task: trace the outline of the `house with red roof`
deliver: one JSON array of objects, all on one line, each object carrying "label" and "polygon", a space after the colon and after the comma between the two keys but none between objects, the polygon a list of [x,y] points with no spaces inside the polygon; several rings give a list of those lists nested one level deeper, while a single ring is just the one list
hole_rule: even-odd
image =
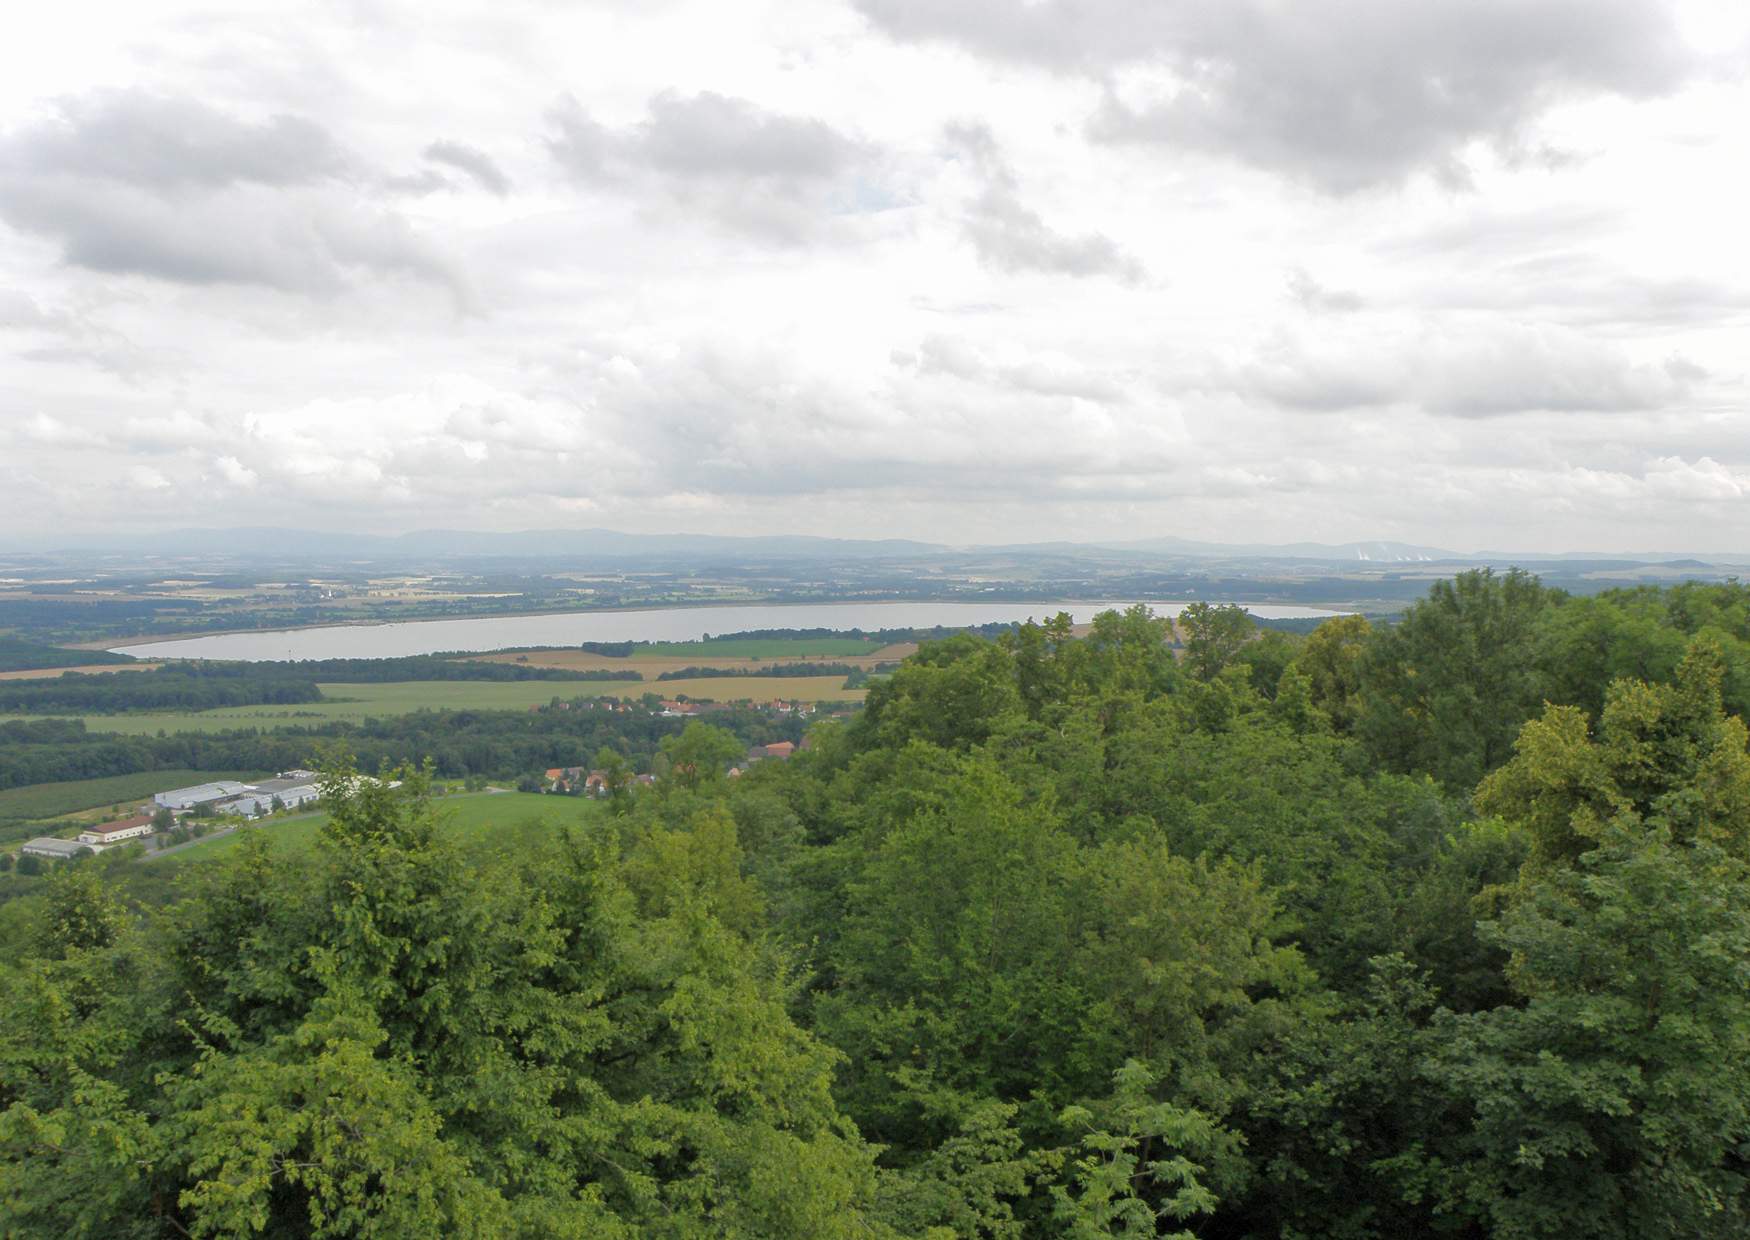
[{"label": "house with red roof", "polygon": [[138,815],[101,824],[82,830],[78,837],[80,843],[105,846],[153,834],[152,816]]}]

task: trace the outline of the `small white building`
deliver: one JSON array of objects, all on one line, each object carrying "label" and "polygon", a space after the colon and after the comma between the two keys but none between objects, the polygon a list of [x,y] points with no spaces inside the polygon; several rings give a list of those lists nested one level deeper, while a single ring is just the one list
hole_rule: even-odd
[{"label": "small white building", "polygon": [[152,834],[154,829],[151,816],[140,815],[93,826],[81,831],[78,838],[79,843],[90,845],[108,845]]},{"label": "small white building", "polygon": [[175,811],[190,810],[201,804],[215,802],[240,795],[251,790],[249,785],[234,781],[215,781],[209,783],[172,790],[155,794],[154,802],[157,806]]},{"label": "small white building", "polygon": [[21,854],[60,860],[68,859],[82,851],[96,852],[101,851],[101,847],[70,840],[48,837],[29,840],[21,848]]}]

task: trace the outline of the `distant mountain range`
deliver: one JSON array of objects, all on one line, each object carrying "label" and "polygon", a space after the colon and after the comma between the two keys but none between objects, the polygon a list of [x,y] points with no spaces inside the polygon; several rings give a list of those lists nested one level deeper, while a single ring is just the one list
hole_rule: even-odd
[{"label": "distant mountain range", "polygon": [[986,554],[1058,556],[1109,554],[1147,558],[1295,560],[1339,564],[1492,564],[1611,561],[1702,568],[1720,564],[1750,563],[1750,556],[1698,556],[1691,553],[1554,553],[1487,551],[1463,553],[1441,548],[1383,540],[1345,543],[1216,543],[1165,537],[1110,541],[1072,542],[1064,541],[992,545],[945,544],[899,539],[863,540],[790,535],[730,536],[695,534],[634,534],[604,529],[508,531],[421,530],[393,536],[264,527],[227,529],[196,528],[122,536],[109,540],[85,539],[54,550],[109,551],[166,556],[214,555],[247,557],[392,559],[414,557],[533,559],[554,558],[748,560],[902,560]]},{"label": "distant mountain range", "polygon": [[260,527],[228,529],[187,529],[142,535],[103,544],[88,542],[82,548],[141,551],[161,555],[253,555],[379,558],[419,556],[530,558],[577,556],[623,558],[696,555],[711,558],[891,558],[940,553],[938,545],[902,540],[850,540],[791,535],[758,536],[668,535],[629,534],[605,529],[520,531],[512,532],[425,530],[396,535],[375,535]]}]

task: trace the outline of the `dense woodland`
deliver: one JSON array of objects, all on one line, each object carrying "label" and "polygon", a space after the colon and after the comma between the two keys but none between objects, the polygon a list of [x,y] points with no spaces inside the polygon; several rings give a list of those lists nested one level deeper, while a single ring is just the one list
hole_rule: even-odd
[{"label": "dense woodland", "polygon": [[1750,588],[1699,585],[1571,598],[1523,575],[1475,573],[1436,587],[1393,625],[1334,619],[1305,637],[1256,630],[1232,608],[1195,607],[1182,619],[1182,650],[1146,611],[1104,615],[1082,639],[1064,621],[931,643],[873,688],[854,722],[817,725],[807,751],[726,779],[741,742],[701,722],[665,739],[670,778],[601,812],[598,826],[482,855],[437,837],[416,775],[400,793],[329,774],[333,818],[310,858],[276,855],[264,829],[235,860],[199,866],[148,897],[100,862],[67,864],[0,914],[0,1231],[40,1236],[917,1237],[1741,1237],[1750,1225],[1750,748]]}]

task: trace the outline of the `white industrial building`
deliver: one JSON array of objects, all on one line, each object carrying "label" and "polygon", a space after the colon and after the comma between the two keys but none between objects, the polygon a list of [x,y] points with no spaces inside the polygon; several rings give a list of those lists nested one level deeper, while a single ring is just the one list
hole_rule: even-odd
[{"label": "white industrial building", "polygon": [[48,837],[44,837],[30,840],[21,847],[21,854],[60,860],[68,859],[81,852],[94,852],[101,851],[101,846],[95,846],[77,841]]},{"label": "white industrial building", "polygon": [[310,771],[295,770],[282,773],[274,779],[259,781],[248,786],[246,791],[218,803],[215,807],[220,813],[237,814],[251,818],[272,812],[276,799],[283,809],[297,808],[315,802],[321,796],[315,775]]},{"label": "white industrial building", "polygon": [[155,794],[154,802],[157,806],[175,811],[189,810],[203,804],[216,802],[242,794],[252,790],[249,785],[233,781],[216,781]]}]

